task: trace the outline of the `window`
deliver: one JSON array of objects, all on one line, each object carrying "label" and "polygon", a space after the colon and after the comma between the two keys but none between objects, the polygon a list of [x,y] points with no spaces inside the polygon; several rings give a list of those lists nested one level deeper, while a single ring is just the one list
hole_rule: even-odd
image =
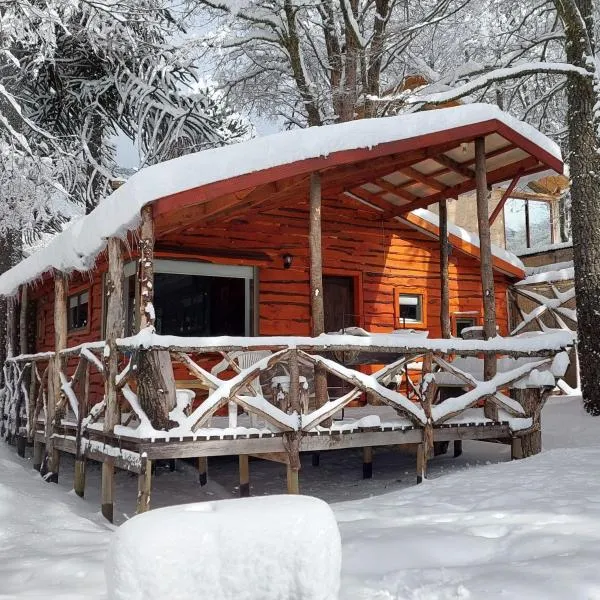
[{"label": "window", "polygon": [[89,290],[86,290],[68,297],[68,331],[86,328],[88,324],[89,300]]},{"label": "window", "polygon": [[422,323],[424,322],[423,313],[423,296],[420,294],[412,294],[398,293],[398,319],[401,325],[407,324]]},{"label": "window", "polygon": [[157,332],[164,335],[195,336],[213,336],[226,335],[239,336],[250,335],[252,318],[252,303],[254,271],[252,267],[220,265],[182,261],[156,260],[154,279],[154,304]]},{"label": "window", "polygon": [[462,337],[462,331],[467,328],[476,326],[478,324],[476,318],[472,317],[455,317],[455,337]]}]

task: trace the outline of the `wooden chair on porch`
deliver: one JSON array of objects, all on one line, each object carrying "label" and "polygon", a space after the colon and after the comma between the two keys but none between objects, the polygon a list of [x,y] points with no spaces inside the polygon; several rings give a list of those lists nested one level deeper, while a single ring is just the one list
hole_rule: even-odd
[{"label": "wooden chair on porch", "polygon": [[[271,351],[265,350],[257,351],[236,351],[228,354],[211,369],[211,374],[215,376],[232,368],[238,372],[251,367],[261,360],[271,355]],[[268,385],[272,394],[274,403],[279,404],[283,411],[288,409],[286,401],[290,385],[290,374],[284,369],[284,375],[271,375]],[[237,427],[237,419],[238,411],[236,402],[229,402],[228,406],[229,412],[229,427]],[[258,376],[249,383],[250,390],[257,396],[263,396],[263,385]],[[306,377],[300,375],[299,380],[301,390],[308,391],[308,383]],[[301,394],[301,398],[307,398],[303,403],[303,411],[308,413],[308,394]],[[251,425],[254,427],[258,424],[256,415],[250,414]]]}]

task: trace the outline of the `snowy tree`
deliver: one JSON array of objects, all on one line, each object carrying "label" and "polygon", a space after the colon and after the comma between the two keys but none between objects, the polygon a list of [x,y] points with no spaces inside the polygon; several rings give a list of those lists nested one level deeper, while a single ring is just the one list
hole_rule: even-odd
[{"label": "snowy tree", "polygon": [[[108,190],[114,169],[114,149],[109,142],[111,136],[123,132],[134,141],[142,156],[142,164],[156,161],[173,154],[174,140],[186,139],[188,146],[199,147],[229,143],[246,134],[247,129],[241,121],[235,123],[219,98],[192,89],[196,82],[193,66],[176,44],[180,27],[169,8],[168,0],[75,0],[48,6],[45,0],[34,4],[33,18],[45,34],[42,48],[26,39],[16,44],[12,51],[20,64],[7,79],[13,89],[25,90],[24,109],[31,120],[60,140],[66,150],[81,165],[71,192],[84,199],[89,211]],[[48,20],[47,11],[54,12],[55,18]]]},{"label": "snowy tree", "polygon": [[464,5],[467,0],[278,0],[187,0],[204,33],[195,42],[195,48],[214,69],[225,93],[256,112],[272,120],[283,121],[285,126],[309,126],[385,114],[388,107],[371,100],[386,93],[393,94],[396,89],[403,86],[406,76],[413,73],[414,58],[408,51],[409,44],[423,32]]},{"label": "snowy tree", "polygon": [[[516,8],[514,2],[496,0],[493,4],[506,15],[506,41],[498,47],[494,57],[484,51],[480,60],[470,61],[454,52],[443,74],[430,86],[426,86],[415,100],[418,104],[438,104],[461,98],[487,97],[497,89],[502,89],[520,102],[527,118],[537,111],[549,115],[553,106],[558,107],[557,115],[561,114],[562,99],[566,96],[566,129],[559,118],[554,117],[557,134],[566,133],[567,158],[572,182],[571,193],[571,222],[573,239],[578,318],[578,336],[584,405],[591,414],[600,415],[600,341],[596,333],[600,328],[600,208],[600,83],[594,18],[595,4],[592,0],[550,0],[543,2],[522,2]],[[472,4],[479,11],[479,2]]]}]

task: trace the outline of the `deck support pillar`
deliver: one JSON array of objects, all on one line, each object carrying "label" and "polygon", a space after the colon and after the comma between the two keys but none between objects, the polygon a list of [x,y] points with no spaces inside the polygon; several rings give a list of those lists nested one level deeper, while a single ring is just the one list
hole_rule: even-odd
[{"label": "deck support pillar", "polygon": [[198,457],[198,467],[199,481],[201,487],[207,484],[208,470],[208,461],[207,457]]},{"label": "deck support pillar", "polygon": [[453,444],[454,450],[454,458],[456,458],[462,455],[463,451],[462,444],[462,440],[455,440]]},{"label": "deck support pillar", "polygon": [[249,463],[249,455],[239,455],[239,493],[240,497],[250,497],[250,486]]},{"label": "deck support pillar", "polygon": [[44,454],[44,444],[38,440],[34,440],[33,445],[33,456],[32,463],[33,469],[39,472],[41,468]]},{"label": "deck support pillar", "polygon": [[371,479],[372,477],[373,448],[369,446],[367,447],[363,447],[363,479]]},{"label": "deck support pillar", "polygon": [[152,461],[143,457],[142,462],[141,470],[138,476],[138,489],[136,510],[136,514],[140,514],[146,512],[150,509],[152,472]]},{"label": "deck support pillar", "polygon": [[101,484],[102,488],[101,493],[101,510],[102,514],[108,521],[112,523],[114,519],[114,463],[111,461],[106,461],[102,463],[102,479]]},{"label": "deck support pillar", "polygon": [[[475,139],[475,165],[478,229],[480,244],[480,264],[483,304],[484,325],[483,326],[484,338],[489,339],[496,336],[496,325],[495,292],[491,245],[491,239],[489,215],[489,193],[487,182],[485,147],[485,140],[482,136]],[[484,380],[489,380],[495,376],[497,368],[497,359],[495,355],[485,354],[484,359]],[[486,400],[484,411],[486,417],[498,421],[498,408],[490,400]]]},{"label": "deck support pillar", "polygon": [[[28,285],[24,283],[21,287],[19,321],[19,354],[27,354],[29,349],[28,338],[29,338],[28,323]],[[15,431],[16,437],[17,452],[20,457],[24,458],[27,441],[27,427],[23,427],[21,421],[22,403],[26,401],[23,394],[18,390],[20,401],[16,408],[15,423],[16,427]],[[35,378],[33,371],[34,366],[32,363],[29,368],[24,374],[22,383],[26,389],[30,390],[31,383]],[[26,410],[31,415],[31,400]],[[26,433],[21,433],[23,429]]]},{"label": "deck support pillar", "polygon": [[67,277],[62,271],[54,270],[54,305],[55,357],[49,362],[48,381],[47,415],[46,422],[46,449],[48,473],[45,480],[56,483],[58,479],[60,455],[54,447],[53,435],[56,425],[61,422],[64,409],[56,410],[61,394],[61,384],[60,373],[62,369],[62,360],[60,352],[66,348],[67,342],[67,308],[68,286]]},{"label": "deck support pillar", "polygon": [[416,479],[418,484],[422,483],[422,481],[426,478],[427,470],[427,455],[424,442],[417,445],[416,466],[417,475]]},{"label": "deck support pillar", "polygon": [[83,498],[85,494],[86,472],[86,460],[79,458],[75,460],[74,473],[74,477],[73,488],[75,492],[79,497]]},{"label": "deck support pillar", "polygon": [[[320,173],[316,172],[310,175],[309,223],[310,286],[311,302],[311,334],[314,338],[325,332],[323,287],[322,252],[322,231],[321,227],[322,213],[321,178]],[[314,382],[317,407],[321,407],[328,401],[327,378],[326,371],[320,366],[315,366],[314,373]],[[331,426],[331,418],[321,423],[325,427]]]},{"label": "deck support pillar", "polygon": [[299,494],[299,470],[295,468],[292,465],[288,464],[286,465],[287,485],[287,492],[290,494]]},{"label": "deck support pillar", "polygon": [[450,250],[448,238],[448,223],[446,199],[439,201],[439,226],[440,258],[440,321],[442,338],[447,339],[451,338],[451,327],[449,303],[449,260]]}]

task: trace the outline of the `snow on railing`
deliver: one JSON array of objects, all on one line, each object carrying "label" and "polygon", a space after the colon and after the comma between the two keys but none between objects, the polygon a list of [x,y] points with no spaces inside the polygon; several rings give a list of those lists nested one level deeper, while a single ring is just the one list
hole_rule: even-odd
[{"label": "snow on railing", "polygon": [[[314,432],[331,432],[331,418],[362,395],[369,403],[384,404],[394,409],[399,419],[413,427],[430,431],[485,401],[493,403],[521,428],[533,425],[530,410],[508,394],[509,389],[539,389],[540,398],[553,388],[568,366],[567,350],[574,340],[567,331],[487,340],[432,339],[404,334],[368,335],[323,335],[318,337],[188,338],[156,335],[148,329],[135,336],[116,341],[121,355],[121,370],[116,379],[123,417],[110,435],[116,438],[146,440],[196,438],[206,430],[214,431],[212,420],[216,413],[229,407],[228,433],[236,436],[252,430],[295,438]],[[94,342],[61,351],[60,394],[53,412],[56,416],[52,424],[44,417],[46,435],[61,425],[66,409],[70,407],[77,423],[78,437],[101,434],[100,420],[106,407],[105,401],[90,396],[90,367],[104,382],[107,376],[103,366],[104,342]],[[47,389],[55,362],[53,352],[9,358],[5,365],[5,385],[1,392],[3,424],[14,436],[19,414],[28,437],[32,436],[41,414],[47,415]],[[178,390],[176,406],[170,407],[171,426],[167,429],[155,428],[138,397],[136,356],[141,352],[166,352],[175,366],[186,371],[203,398],[194,407],[192,401],[196,394],[188,390]],[[346,383],[347,388],[338,398],[317,398],[314,382],[317,371],[337,377]],[[497,376],[484,382],[477,366],[484,355],[500,356]],[[231,357],[231,352],[250,351],[271,352],[243,370]],[[221,377],[211,373],[210,366],[223,357],[231,367]],[[253,427],[237,427],[237,414],[241,410],[252,417]],[[370,376],[358,369],[361,363],[385,365]],[[29,389],[22,384],[28,372],[34,373]],[[418,381],[413,381],[409,371],[420,365]],[[439,390],[452,388],[452,397],[444,398]],[[340,364],[339,357],[352,358],[352,364]],[[41,375],[39,365],[48,365]],[[456,355],[467,357],[453,361]]]}]

